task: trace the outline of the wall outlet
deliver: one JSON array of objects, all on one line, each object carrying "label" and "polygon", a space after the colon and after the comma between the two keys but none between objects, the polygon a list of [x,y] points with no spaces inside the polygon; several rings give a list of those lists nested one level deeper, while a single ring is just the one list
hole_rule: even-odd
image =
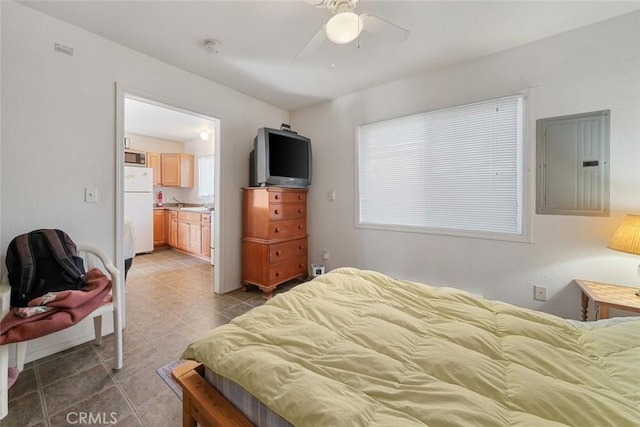
[{"label": "wall outlet", "polygon": [[534,288],[534,299],[537,300],[543,301],[547,301],[547,288],[545,287],[535,285]]},{"label": "wall outlet", "polygon": [[327,260],[329,260],[329,251],[327,250],[322,250],[322,259],[326,261]]},{"label": "wall outlet", "polygon": [[312,276],[315,277],[325,274],[325,268],[323,265],[315,264],[311,264],[312,270]]},{"label": "wall outlet", "polygon": [[327,194],[328,200],[331,201],[335,201],[336,199],[336,191],[334,190],[329,190]]}]

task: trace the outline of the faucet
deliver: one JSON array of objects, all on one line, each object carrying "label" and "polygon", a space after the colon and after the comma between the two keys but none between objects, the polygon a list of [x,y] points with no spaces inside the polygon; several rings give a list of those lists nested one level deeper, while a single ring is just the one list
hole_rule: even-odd
[{"label": "faucet", "polygon": [[172,200],[177,202],[178,206],[178,208],[180,208],[184,206],[184,203],[180,201],[174,197],[172,197]]}]

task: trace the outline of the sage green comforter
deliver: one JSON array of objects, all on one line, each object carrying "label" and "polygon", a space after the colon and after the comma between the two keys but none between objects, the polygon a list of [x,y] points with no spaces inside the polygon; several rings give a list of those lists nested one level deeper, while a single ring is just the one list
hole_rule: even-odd
[{"label": "sage green comforter", "polygon": [[183,358],[199,360],[215,372],[236,382],[295,426],[562,426],[640,426],[640,320],[594,322],[581,324],[546,314],[476,297],[462,291],[396,280],[379,273],[343,267],[275,297],[264,305],[211,332],[186,348]]}]

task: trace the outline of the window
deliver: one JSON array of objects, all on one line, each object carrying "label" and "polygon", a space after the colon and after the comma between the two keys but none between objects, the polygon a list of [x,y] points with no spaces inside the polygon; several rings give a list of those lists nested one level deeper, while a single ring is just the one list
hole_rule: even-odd
[{"label": "window", "polygon": [[214,155],[208,155],[206,156],[202,156],[198,158],[198,197],[212,197],[214,193]]},{"label": "window", "polygon": [[517,95],[363,125],[358,128],[358,224],[365,227],[405,230],[508,239],[521,239],[523,235],[523,95]]}]

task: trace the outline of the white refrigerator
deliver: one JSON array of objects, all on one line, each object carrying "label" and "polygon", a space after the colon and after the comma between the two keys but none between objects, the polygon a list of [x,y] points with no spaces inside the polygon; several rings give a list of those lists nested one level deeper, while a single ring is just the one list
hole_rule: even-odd
[{"label": "white refrigerator", "polygon": [[125,166],[124,175],[124,213],[131,218],[134,227],[135,241],[135,254],[153,252],[153,174],[151,168]]}]

